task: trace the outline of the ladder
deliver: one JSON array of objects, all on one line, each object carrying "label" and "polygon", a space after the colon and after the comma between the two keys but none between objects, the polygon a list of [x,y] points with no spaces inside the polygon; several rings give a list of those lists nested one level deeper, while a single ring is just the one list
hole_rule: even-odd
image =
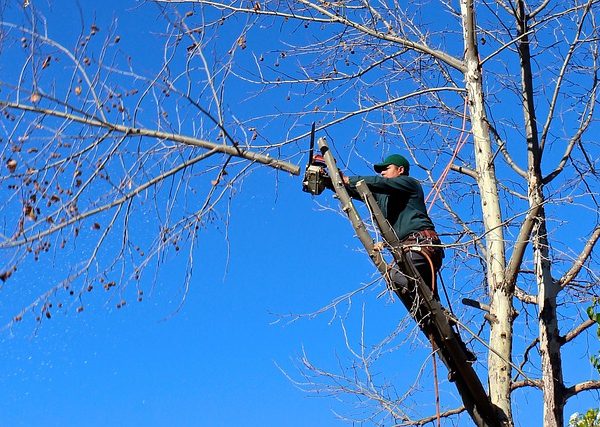
[{"label": "ladder", "polygon": [[374,248],[373,240],[364,223],[354,206],[340,175],[334,158],[330,151],[325,138],[319,138],[318,145],[326,163],[335,193],[340,202],[342,210],[348,217],[358,237],[375,265],[391,288],[416,322],[421,331],[437,348],[438,355],[447,368],[467,410],[478,427],[501,427],[501,422],[479,378],[468,359],[466,347],[458,333],[453,329],[439,301],[434,296],[431,290],[424,282],[403,249],[394,231],[377,204],[374,197],[364,182],[359,182],[356,187],[363,200],[370,210],[383,237],[391,249],[392,255],[400,270],[413,280],[414,291],[407,292],[396,288],[389,276],[389,266],[379,251]]}]

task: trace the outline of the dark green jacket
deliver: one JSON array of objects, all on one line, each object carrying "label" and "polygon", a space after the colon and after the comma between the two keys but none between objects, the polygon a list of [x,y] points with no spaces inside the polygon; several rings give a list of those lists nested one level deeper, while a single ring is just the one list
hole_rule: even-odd
[{"label": "dark green jacket", "polygon": [[394,178],[385,178],[378,176],[349,176],[349,193],[353,198],[360,199],[355,187],[360,180],[364,180],[376,199],[381,210],[394,229],[400,241],[414,232],[426,229],[435,229],[433,224],[427,213],[422,186],[417,180],[409,176],[404,175]]}]

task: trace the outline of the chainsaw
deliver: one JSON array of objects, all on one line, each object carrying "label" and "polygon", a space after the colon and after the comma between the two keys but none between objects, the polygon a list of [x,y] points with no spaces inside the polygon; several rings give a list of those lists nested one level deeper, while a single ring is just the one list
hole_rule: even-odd
[{"label": "chainsaw", "polygon": [[312,123],[309,152],[309,157],[302,184],[302,190],[314,195],[318,195],[322,193],[326,187],[326,182],[330,181],[330,178],[326,170],[326,164],[322,155],[318,154],[314,155],[315,129],[315,123]]}]

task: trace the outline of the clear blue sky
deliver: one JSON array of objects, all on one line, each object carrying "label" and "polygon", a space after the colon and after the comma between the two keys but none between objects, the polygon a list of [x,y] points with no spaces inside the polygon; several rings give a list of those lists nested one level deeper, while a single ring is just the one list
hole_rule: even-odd
[{"label": "clear blue sky", "polygon": [[[346,303],[315,318],[302,317],[292,323],[295,314],[314,312],[338,297],[374,279],[374,270],[365,255],[358,252],[351,227],[341,215],[320,205],[336,207],[336,201],[324,194],[317,202],[300,191],[300,178],[258,168],[244,181],[242,195],[233,201],[231,222],[226,237],[224,228],[209,228],[200,235],[192,284],[182,307],[178,311],[183,295],[180,277],[183,261],[175,257],[166,264],[153,288],[145,288],[142,303],[130,297],[126,306],[117,310],[118,295],[95,291],[86,296],[84,312],[75,314],[76,301],[66,306],[38,329],[29,320],[0,335],[0,427],[41,425],[50,426],[317,426],[340,425],[334,413],[348,411],[349,406],[327,397],[317,397],[299,390],[283,372],[302,383],[298,367],[304,351],[316,365],[334,370],[351,364],[352,358],[344,343],[342,321],[352,325],[347,332],[355,350],[359,350],[362,315],[369,346],[391,333],[407,314],[400,303],[376,297],[382,285],[355,296],[351,308]],[[107,0],[100,5],[88,0],[79,3],[63,0],[47,5],[38,0],[30,1],[47,10],[49,35],[71,46],[82,28],[95,21],[103,31],[117,17],[124,50],[134,50],[136,64],[140,69],[156,70],[152,58],[161,57],[159,37],[148,33],[159,17],[155,6],[131,1]],[[416,372],[424,365],[423,389],[432,396],[433,383],[427,347],[418,338],[376,365],[374,372],[388,375],[401,392],[415,380]],[[33,267],[0,287],[0,311],[3,320],[9,319],[54,279],[52,272]],[[566,360],[566,370],[575,368],[591,377],[586,348]],[[455,402],[456,394],[452,387],[442,387],[442,403]],[[18,1],[14,2],[4,19],[19,21]],[[355,159],[352,172],[370,173],[364,161]],[[520,413],[528,413],[529,397],[516,400]],[[434,413],[433,401],[419,401],[427,413]],[[535,409],[540,400],[538,392],[529,392]],[[581,410],[594,405],[590,398],[574,409]],[[341,132],[353,133],[339,128],[332,139],[344,140]],[[376,147],[370,160],[378,160],[383,153]],[[152,229],[142,226],[137,231],[142,237]],[[541,414],[533,412],[528,420],[539,420]],[[57,271],[65,266],[53,265]],[[80,7],[84,24],[79,19]]]}]

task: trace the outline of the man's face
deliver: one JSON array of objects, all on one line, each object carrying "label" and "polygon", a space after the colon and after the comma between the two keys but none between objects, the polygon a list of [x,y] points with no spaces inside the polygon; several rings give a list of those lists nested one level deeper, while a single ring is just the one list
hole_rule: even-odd
[{"label": "man's face", "polygon": [[391,164],[385,169],[381,172],[381,176],[385,178],[394,178],[399,176],[403,174],[404,172],[404,167],[402,166],[398,166]]}]

